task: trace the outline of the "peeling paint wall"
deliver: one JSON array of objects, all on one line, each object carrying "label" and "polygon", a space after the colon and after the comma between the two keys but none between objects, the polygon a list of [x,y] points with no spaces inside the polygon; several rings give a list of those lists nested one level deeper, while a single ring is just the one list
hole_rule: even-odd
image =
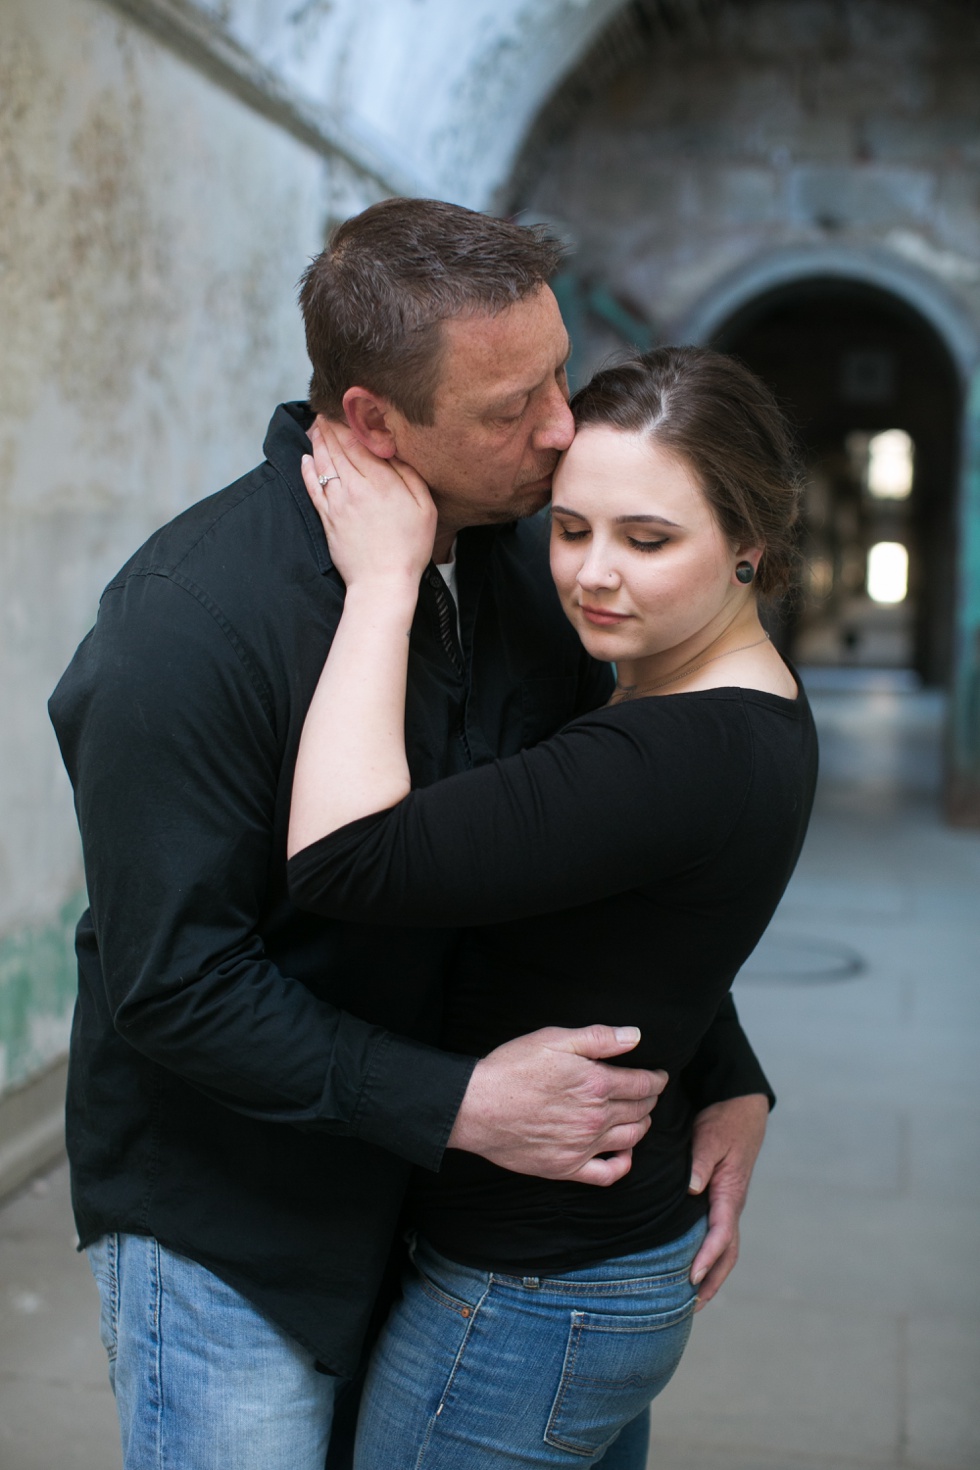
[{"label": "peeling paint wall", "polygon": [[99,593],[113,571],[155,526],[257,462],[270,409],[282,398],[304,396],[308,371],[293,286],[307,258],[320,247],[326,215],[362,207],[376,195],[348,169],[337,168],[249,110],[98,0],[4,0],[0,55],[0,686],[4,691],[0,756],[0,1089],[23,1081],[64,1049],[75,983],[67,944],[84,885],[70,792],[46,715],[46,698],[94,615]]}]

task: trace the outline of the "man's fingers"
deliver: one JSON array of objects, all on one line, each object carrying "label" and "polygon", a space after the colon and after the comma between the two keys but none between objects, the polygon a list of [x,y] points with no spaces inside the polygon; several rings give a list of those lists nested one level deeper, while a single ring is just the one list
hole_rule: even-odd
[{"label": "man's fingers", "polygon": [[591,1159],[572,1175],[568,1176],[569,1180],[600,1187],[607,1187],[616,1182],[629,1172],[632,1162],[632,1153],[630,1149],[624,1149],[614,1153]]},{"label": "man's fingers", "polygon": [[669,1081],[668,1074],[661,1070],[650,1070],[605,1066],[600,1069],[607,1103],[635,1103],[645,1112],[654,1105]]},{"label": "man's fingers", "polygon": [[608,1153],[632,1149],[640,1142],[650,1128],[652,1120],[648,1112],[645,1112],[641,1118],[631,1122],[612,1126],[597,1141],[597,1152]]},{"label": "man's fingers", "polygon": [[641,1037],[639,1029],[634,1026],[612,1026],[597,1024],[575,1029],[549,1028],[540,1034],[555,1050],[567,1050],[577,1055],[597,1060],[621,1055],[635,1048]]}]

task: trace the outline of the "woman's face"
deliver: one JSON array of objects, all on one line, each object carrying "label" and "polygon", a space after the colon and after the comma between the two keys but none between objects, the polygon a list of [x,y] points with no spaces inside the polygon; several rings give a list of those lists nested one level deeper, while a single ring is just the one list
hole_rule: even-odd
[{"label": "woman's face", "polygon": [[565,611],[589,653],[601,660],[622,663],[670,651],[697,652],[726,627],[745,599],[745,590],[732,577],[737,558],[688,464],[647,436],[601,426],[589,426],[578,433],[555,474],[552,507],[551,570]]}]

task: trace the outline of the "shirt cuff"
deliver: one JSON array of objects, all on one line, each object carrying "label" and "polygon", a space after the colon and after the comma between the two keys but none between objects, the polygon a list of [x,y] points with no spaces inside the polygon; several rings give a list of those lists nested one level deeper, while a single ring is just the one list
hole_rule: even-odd
[{"label": "shirt cuff", "polygon": [[465,1093],[478,1059],[440,1050],[389,1032],[383,1032],[372,1056],[352,1123],[352,1135],[381,1147],[431,1171],[438,1170]]}]

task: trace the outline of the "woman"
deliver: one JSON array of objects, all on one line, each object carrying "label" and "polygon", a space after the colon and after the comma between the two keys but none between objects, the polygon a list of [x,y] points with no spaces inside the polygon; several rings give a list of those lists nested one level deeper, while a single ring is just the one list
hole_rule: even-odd
[{"label": "woman", "polygon": [[407,466],[382,466],[331,438],[326,497],[310,461],[303,472],[348,589],[344,615],[307,719],[296,769],[290,832],[290,879],[295,900],[328,916],[396,923],[468,925],[447,1004],[443,1045],[473,1055],[543,1024],[582,1025],[602,999],[606,1020],[640,1024],[636,1062],[671,1074],[627,1175],[606,1191],[511,1174],[467,1153],[450,1153],[441,1174],[418,1179],[411,1203],[415,1270],[372,1358],[358,1435],[357,1469],[592,1465],[671,1377],[685,1345],[696,1300],[688,1273],[704,1232],[704,1201],[687,1194],[692,1109],[677,1080],[740,967],[763,933],[796,863],[809,815],[816,770],[816,741],[805,697],[760,624],[757,599],[788,584],[797,490],[788,432],[767,390],[740,364],[703,349],[662,349],[599,375],[572,402],[578,432],[554,479],[552,572],[564,609],[590,653],[617,666],[611,703],[525,753],[411,793],[403,736],[408,637],[419,579],[430,557],[436,516],[423,483]]}]

